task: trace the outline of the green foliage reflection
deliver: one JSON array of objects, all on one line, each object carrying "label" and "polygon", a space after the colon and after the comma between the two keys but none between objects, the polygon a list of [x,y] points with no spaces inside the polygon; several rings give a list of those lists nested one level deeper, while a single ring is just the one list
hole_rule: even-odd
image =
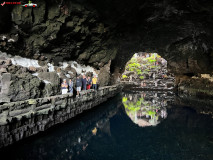
[{"label": "green foliage reflection", "polygon": [[155,125],[159,123],[158,120],[159,120],[160,112],[158,112],[162,109],[161,107],[150,103],[144,100],[144,98],[139,98],[132,100],[132,97],[124,96],[122,99],[123,104],[125,108],[125,110],[127,114],[132,120],[133,121],[140,126],[146,126]]}]

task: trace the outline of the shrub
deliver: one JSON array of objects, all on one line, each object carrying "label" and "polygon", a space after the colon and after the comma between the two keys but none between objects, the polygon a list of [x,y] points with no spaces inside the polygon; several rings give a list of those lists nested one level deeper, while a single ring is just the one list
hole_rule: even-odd
[{"label": "shrub", "polygon": [[124,79],[129,78],[125,75],[122,75],[123,80]]},{"label": "shrub", "polygon": [[140,76],[140,79],[144,79],[144,76]]}]

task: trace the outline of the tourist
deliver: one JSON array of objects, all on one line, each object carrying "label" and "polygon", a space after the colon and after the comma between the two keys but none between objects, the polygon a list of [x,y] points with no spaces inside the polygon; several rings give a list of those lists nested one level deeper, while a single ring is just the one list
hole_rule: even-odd
[{"label": "tourist", "polygon": [[64,79],[61,85],[62,93],[63,94],[67,94],[68,90],[68,86],[66,80],[67,79]]},{"label": "tourist", "polygon": [[91,87],[92,81],[90,77],[88,77],[87,80],[87,89],[88,91]]},{"label": "tourist", "polygon": [[87,79],[85,75],[83,75],[82,83],[83,89],[84,90],[86,90],[87,83]]},{"label": "tourist", "polygon": [[92,79],[92,85],[94,90],[97,90],[97,83],[98,81],[95,74],[94,77]]},{"label": "tourist", "polygon": [[76,81],[77,92],[77,96],[79,96],[80,90],[81,92],[82,80],[78,74]]},{"label": "tourist", "polygon": [[71,79],[69,81],[69,93],[73,94],[73,83]]}]

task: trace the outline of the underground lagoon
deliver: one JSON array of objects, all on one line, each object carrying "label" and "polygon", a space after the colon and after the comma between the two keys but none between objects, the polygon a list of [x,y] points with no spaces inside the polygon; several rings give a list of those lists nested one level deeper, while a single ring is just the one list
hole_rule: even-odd
[{"label": "underground lagoon", "polygon": [[213,26],[213,2],[209,0],[162,0],[158,1],[150,0],[137,0],[133,1],[123,0],[107,0],[103,1],[87,0],[44,0],[42,1],[24,1],[12,3],[8,1],[1,3],[0,18],[0,159],[7,160],[24,159],[28,160],[39,159],[74,159],[101,160],[106,159],[177,160],[213,160],[213,154]]}]

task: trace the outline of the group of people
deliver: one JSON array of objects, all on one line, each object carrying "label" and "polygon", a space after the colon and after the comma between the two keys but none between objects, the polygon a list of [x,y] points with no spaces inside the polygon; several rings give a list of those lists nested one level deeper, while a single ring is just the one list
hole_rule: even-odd
[{"label": "group of people", "polygon": [[[98,81],[96,75],[91,79],[91,77],[87,77],[84,75],[83,74],[82,79],[78,74],[76,81],[76,86],[77,96],[79,96],[81,90],[87,90],[91,89],[92,86],[92,89],[97,90],[97,85]],[[64,79],[61,85],[62,93],[63,94],[67,94],[68,92],[72,94],[73,94],[73,90],[74,84],[72,80],[70,79],[68,83],[67,83],[66,79]]]}]

